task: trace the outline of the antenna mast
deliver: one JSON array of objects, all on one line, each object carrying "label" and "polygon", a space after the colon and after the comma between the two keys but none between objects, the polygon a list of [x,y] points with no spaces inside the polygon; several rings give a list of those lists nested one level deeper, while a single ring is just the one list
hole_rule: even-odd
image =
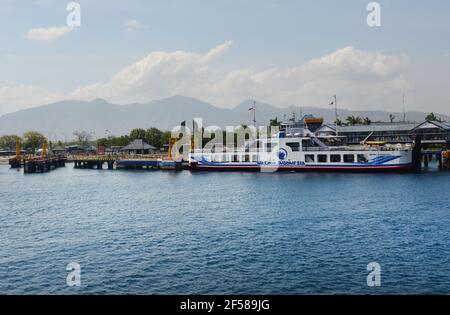
[{"label": "antenna mast", "polygon": [[336,132],[336,136],[338,136],[338,118],[337,101],[337,97],[338,96],[334,95],[334,99],[335,113],[335,124]]},{"label": "antenna mast", "polygon": [[406,120],[406,114],[405,99],[405,93],[403,93],[403,121],[405,124]]},{"label": "antenna mast", "polygon": [[256,102],[254,99],[253,104],[253,110],[252,108],[253,112],[253,123],[255,128],[256,126]]}]

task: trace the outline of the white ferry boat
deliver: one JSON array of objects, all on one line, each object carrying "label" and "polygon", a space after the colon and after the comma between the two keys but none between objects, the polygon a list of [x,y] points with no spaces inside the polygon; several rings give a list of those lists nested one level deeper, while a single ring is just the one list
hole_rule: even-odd
[{"label": "white ferry boat", "polygon": [[336,135],[319,137],[305,127],[303,122],[299,121],[294,123],[286,123],[281,125],[279,133],[270,138],[254,140],[249,142],[244,147],[227,152],[205,152],[201,150],[196,150],[190,153],[189,157],[190,169],[194,171],[307,171],[390,171],[413,170],[413,144],[388,144],[383,142],[365,141],[359,145],[349,146],[345,144],[345,137],[334,136]]}]

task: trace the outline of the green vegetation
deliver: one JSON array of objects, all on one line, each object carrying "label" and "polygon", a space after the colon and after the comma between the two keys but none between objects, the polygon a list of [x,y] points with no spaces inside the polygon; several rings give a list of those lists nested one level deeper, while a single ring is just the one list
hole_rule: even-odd
[{"label": "green vegetation", "polygon": [[[345,121],[340,120],[339,118],[332,123],[339,125],[337,126],[342,126],[363,125],[368,125],[372,124],[372,120],[368,117],[362,117],[356,116],[356,117],[352,115],[353,116],[348,116],[345,120]],[[270,119],[269,122],[270,126],[280,126],[281,122],[279,122],[276,116],[274,119]]]},{"label": "green vegetation", "polygon": [[[132,130],[129,135],[115,136],[110,136],[97,139],[95,142],[97,146],[112,147],[122,147],[127,145],[135,139],[142,139],[148,143],[160,149],[164,144],[168,144],[172,133],[168,131],[163,131],[157,128],[152,127],[147,129],[137,128]],[[5,135],[0,137],[0,149],[7,150],[15,150],[16,145],[16,141],[20,141],[22,149],[35,153],[38,149],[42,148],[44,142],[48,141],[44,135],[35,131],[28,131],[21,137],[17,135]],[[75,141],[64,143],[58,140],[57,144],[62,147],[73,144],[77,144],[80,148],[86,148],[93,144],[92,137],[92,133],[85,131],[74,131]],[[49,149],[54,145],[49,141]]]},{"label": "green vegetation", "polygon": [[278,119],[276,116],[274,119],[270,119],[269,122],[270,126],[279,126],[281,125],[281,121],[278,121]]},{"label": "green vegetation", "polygon": [[0,137],[0,148],[2,149],[11,150],[15,150],[16,144],[17,141],[22,142],[22,138],[16,135],[5,135]]},{"label": "green vegetation", "polygon": [[343,126],[344,124],[344,122],[338,118],[334,121],[334,125],[335,124],[339,126]]},{"label": "green vegetation", "polygon": [[43,145],[47,140],[44,135],[38,132],[34,131],[28,131],[23,134],[23,138],[17,135],[5,135],[0,137],[0,148],[2,149],[15,150],[17,141],[21,142],[21,148],[34,153],[43,146]]},{"label": "green vegetation", "polygon": [[30,151],[34,154],[38,149],[42,148],[43,144],[47,141],[46,137],[40,133],[35,131],[29,131],[24,133],[22,145],[23,149]]},{"label": "green vegetation", "polygon": [[110,136],[101,138],[96,141],[97,146],[112,147],[120,147],[124,146],[137,139],[141,139],[150,144],[160,149],[164,144],[168,144],[172,132],[167,131],[163,131],[157,128],[152,127],[147,129],[137,128],[132,130],[129,135],[115,136]]},{"label": "green vegetation", "polygon": [[427,115],[425,119],[428,121],[432,121],[441,122],[443,121],[437,117],[432,111],[431,113]]},{"label": "green vegetation", "polygon": [[353,116],[349,116],[346,118],[346,122],[344,125],[350,126],[355,125],[369,125],[373,122],[367,117],[364,118],[357,116],[356,117],[352,115]]},{"label": "green vegetation", "polygon": [[89,132],[85,131],[75,131],[74,134],[76,138],[76,141],[79,146],[83,148],[89,146],[91,139],[91,135]]}]

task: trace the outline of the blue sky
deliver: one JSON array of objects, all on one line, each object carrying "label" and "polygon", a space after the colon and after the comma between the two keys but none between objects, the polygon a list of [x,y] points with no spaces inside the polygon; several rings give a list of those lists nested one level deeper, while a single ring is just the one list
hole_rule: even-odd
[{"label": "blue sky", "polygon": [[[408,108],[412,110],[432,110],[450,115],[450,94],[446,84],[450,79],[450,2],[442,0],[422,1],[378,1],[381,6],[381,27],[369,27],[366,22],[368,1],[354,0],[341,1],[221,0],[107,1],[79,0],[81,7],[81,26],[54,40],[35,40],[26,35],[33,28],[66,27],[66,6],[70,1],[42,0],[18,1],[0,0],[0,107],[0,114],[67,98],[87,99],[102,97],[112,102],[123,103],[141,102],[177,94],[197,97],[221,107],[231,107],[243,100],[253,98],[280,106],[295,104],[323,106],[332,94],[342,95],[344,107],[355,109],[401,109],[400,101],[402,92],[406,92]],[[215,47],[225,45],[220,53],[210,60],[199,60]],[[130,71],[141,61],[139,72]],[[151,55],[157,51],[164,52],[163,57]],[[127,82],[127,88],[117,87],[122,82]],[[183,51],[183,56],[174,55],[174,51]],[[124,70],[127,74],[113,80]]]}]

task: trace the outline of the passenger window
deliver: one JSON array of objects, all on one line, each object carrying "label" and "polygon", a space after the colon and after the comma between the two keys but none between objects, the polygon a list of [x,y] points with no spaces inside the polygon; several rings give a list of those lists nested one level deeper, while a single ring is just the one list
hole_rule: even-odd
[{"label": "passenger window", "polygon": [[318,157],[318,162],[321,163],[327,163],[328,159],[328,156],[327,155],[319,154]]},{"label": "passenger window", "polygon": [[340,163],[341,161],[341,155],[334,154],[330,156],[330,158],[331,162],[336,163]]},{"label": "passenger window", "polygon": [[362,154],[358,154],[357,158],[359,163],[366,163],[370,160],[369,159],[368,155]]},{"label": "passenger window", "polygon": [[305,155],[305,162],[308,163],[314,163],[315,161],[315,156],[313,155]]},{"label": "passenger window", "polygon": [[354,154],[345,154],[344,157],[344,162],[347,163],[354,163],[355,159],[355,158]]},{"label": "passenger window", "polygon": [[310,147],[312,146],[311,143],[311,141],[309,140],[302,140],[302,146],[304,150],[305,150]]},{"label": "passenger window", "polygon": [[300,151],[300,143],[298,142],[289,142],[291,143],[286,143],[287,146],[290,147],[293,152],[297,152]]}]

